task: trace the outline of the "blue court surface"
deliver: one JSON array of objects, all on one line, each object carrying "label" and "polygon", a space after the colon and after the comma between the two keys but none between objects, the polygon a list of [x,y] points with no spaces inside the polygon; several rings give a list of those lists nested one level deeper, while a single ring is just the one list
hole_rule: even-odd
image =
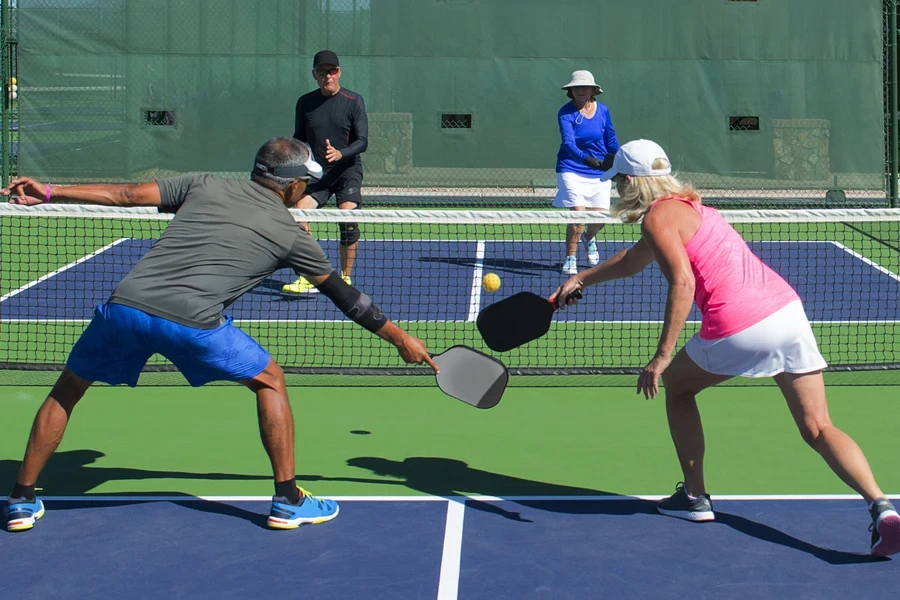
[{"label": "blue court surface", "polygon": [[[353,284],[373,296],[387,315],[397,321],[472,321],[482,307],[524,289],[549,296],[564,278],[559,271],[565,247],[561,242],[364,241],[360,242]],[[812,322],[900,321],[900,277],[834,242],[753,242],[751,249],[798,290]],[[9,294],[0,303],[3,320],[90,320],[95,306],[103,301],[150,247],[151,240],[124,239]],[[591,291],[576,309],[561,312],[556,319],[607,322],[661,322],[664,316],[666,282],[654,263],[636,277],[608,283]],[[282,269],[239,299],[228,311],[237,321],[332,321],[346,318],[325,298],[317,294],[291,296],[281,293],[281,287],[295,278],[292,272]],[[481,274],[496,271],[504,282],[499,294],[481,292]],[[597,243],[602,257],[608,257],[631,245],[631,241]],[[333,262],[339,255],[336,241],[323,241],[322,245]],[[695,307],[689,320],[700,320]]]},{"label": "blue court surface", "polygon": [[10,598],[126,598],[159,599],[183,598],[452,599],[602,598],[705,599],[756,599],[895,600],[900,588],[900,561],[868,556],[868,513],[860,499],[714,499],[717,522],[697,524],[657,515],[653,500],[622,497],[506,499],[488,498],[341,498],[341,513],[333,522],[277,532],[264,528],[269,502],[259,499],[138,498],[125,496],[47,500],[47,514],[32,531],[18,534],[0,532],[0,549],[4,557],[4,594],[17,590]]}]

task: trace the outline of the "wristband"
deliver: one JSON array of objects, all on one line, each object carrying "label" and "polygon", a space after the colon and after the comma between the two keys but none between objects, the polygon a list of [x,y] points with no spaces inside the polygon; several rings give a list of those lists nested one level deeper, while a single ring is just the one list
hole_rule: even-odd
[{"label": "wristband", "polygon": [[52,193],[50,184],[45,184],[45,203],[50,203]]}]

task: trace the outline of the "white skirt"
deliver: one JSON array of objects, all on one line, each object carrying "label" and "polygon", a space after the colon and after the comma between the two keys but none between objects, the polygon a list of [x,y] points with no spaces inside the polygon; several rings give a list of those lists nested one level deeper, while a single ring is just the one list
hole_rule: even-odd
[{"label": "white skirt", "polygon": [[709,373],[754,378],[771,377],[783,372],[796,373],[806,373],[824,369],[827,365],[819,350],[801,302],[797,300],[791,303],[747,329],[727,337],[713,340],[702,339],[698,334],[694,335],[683,348],[695,363]]},{"label": "white skirt", "polygon": [[575,173],[557,173],[557,192],[552,205],[557,208],[565,208],[580,207],[600,209],[608,211],[610,207],[611,181],[602,182],[597,178],[586,177]]}]

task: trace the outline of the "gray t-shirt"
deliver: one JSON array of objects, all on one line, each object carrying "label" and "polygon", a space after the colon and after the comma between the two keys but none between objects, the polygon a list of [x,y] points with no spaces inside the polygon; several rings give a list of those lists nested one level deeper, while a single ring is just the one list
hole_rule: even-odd
[{"label": "gray t-shirt", "polygon": [[191,327],[206,329],[218,327],[223,322],[223,311],[243,294],[257,285],[279,268],[290,267],[299,275],[327,275],[334,270],[322,249],[309,233],[298,226],[281,200],[275,193],[249,180],[228,179],[208,174],[193,174],[157,180],[161,197],[160,211],[177,213],[157,242],[118,285],[108,300]]}]

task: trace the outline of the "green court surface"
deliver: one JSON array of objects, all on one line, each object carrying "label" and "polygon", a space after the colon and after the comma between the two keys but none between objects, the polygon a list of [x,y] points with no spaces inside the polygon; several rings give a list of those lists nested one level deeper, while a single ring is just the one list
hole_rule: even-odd
[{"label": "green court surface", "polygon": [[[327,387],[291,387],[297,429],[297,469],[300,481],[321,495],[589,495],[603,493],[653,495],[669,494],[681,475],[667,430],[663,398],[647,401],[632,392],[633,375],[608,376],[604,387],[588,387],[591,375],[567,375],[515,378],[498,408],[480,412],[439,393],[430,376],[320,375],[334,378]],[[270,467],[258,437],[254,399],[248,391],[230,384],[196,389],[168,385],[183,381],[178,373],[149,374],[137,390],[97,386],[78,407],[63,443],[40,481],[46,495],[145,493],[256,496],[272,493]],[[707,484],[713,494],[836,494],[851,493],[800,438],[776,386],[715,388],[700,397],[707,433]],[[135,219],[92,220],[59,218],[36,227],[28,218],[0,217],[0,254],[11,262],[0,281],[0,295],[7,294],[122,238],[157,238],[166,221]],[[891,385],[829,386],[832,418],[862,445],[885,492],[900,493],[895,420],[898,370],[825,374],[829,382]],[[634,356],[649,357],[658,338],[658,322],[574,322],[555,322],[550,334],[533,346],[543,368],[634,367]],[[302,357],[310,367],[329,367],[328,356],[352,355],[364,342],[364,359],[377,366],[402,366],[393,349],[351,323],[320,321],[271,325],[264,321],[238,324],[265,345],[282,365]],[[833,241],[892,275],[900,272],[896,221],[868,223],[774,223],[737,226],[747,240]],[[52,371],[2,371],[0,384],[29,385],[0,387],[0,480],[13,483],[33,416],[56,375]],[[826,359],[830,364],[894,362],[900,322],[858,320],[852,316],[837,322],[813,323]],[[62,363],[86,321],[49,319],[0,321],[0,362]],[[394,226],[367,228],[370,239],[495,240],[553,240],[561,236],[559,226],[538,225],[533,228]],[[410,332],[443,347],[458,343],[478,344],[473,321],[402,321]],[[295,352],[304,338],[328,339],[329,354]],[[635,239],[633,227],[611,226],[602,230],[599,240]],[[509,367],[527,363],[524,349],[503,355]],[[598,340],[569,353],[560,339]],[[289,384],[311,385],[314,376],[290,375]],[[682,343],[697,327],[689,323]]]},{"label": "green court surface", "polygon": [[[659,495],[670,493],[681,475],[667,430],[663,398],[647,401],[625,388],[510,388],[497,408],[479,411],[449,398],[434,388],[293,388],[289,389],[297,427],[297,478],[315,494],[338,496],[454,494],[514,496],[621,494]],[[273,493],[269,464],[258,437],[254,397],[242,388],[232,385],[194,389],[183,387],[93,388],[77,408],[63,442],[38,483],[46,496],[67,496],[87,494],[179,494],[233,496],[263,496]],[[712,494],[843,494],[852,493],[801,440],[776,387],[713,389],[699,397],[707,433],[707,484]],[[828,391],[832,419],[862,446],[885,493],[900,493],[895,420],[884,416],[894,414],[900,387],[830,387]],[[13,484],[33,416],[49,388],[0,386],[0,481]]]}]

